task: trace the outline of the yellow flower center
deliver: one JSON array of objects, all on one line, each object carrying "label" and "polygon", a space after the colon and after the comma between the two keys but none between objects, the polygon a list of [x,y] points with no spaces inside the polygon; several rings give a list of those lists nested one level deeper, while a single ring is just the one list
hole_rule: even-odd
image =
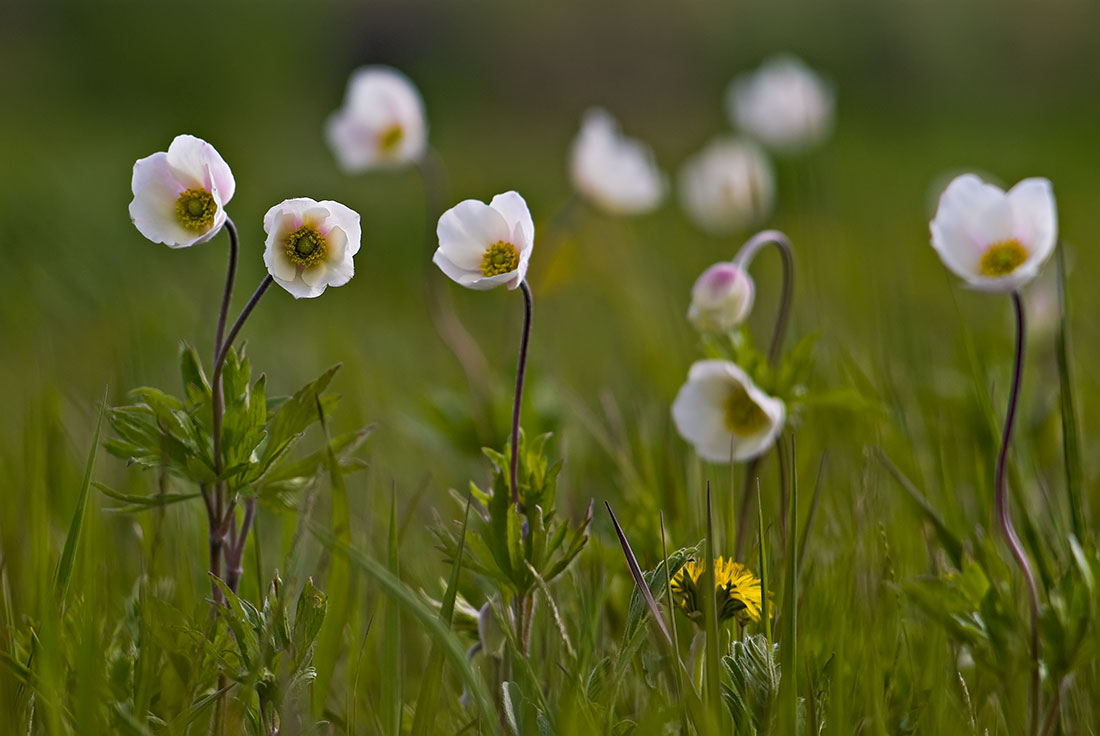
[{"label": "yellow flower center", "polygon": [[519,261],[519,253],[514,245],[502,240],[490,246],[485,252],[483,256],[480,269],[483,276],[489,277],[508,273],[516,269]]},{"label": "yellow flower center", "polygon": [[725,402],[725,425],[734,434],[740,436],[750,436],[765,428],[769,422],[769,417],[764,411],[749,395],[743,386],[737,384]]},{"label": "yellow flower center", "polygon": [[309,268],[324,260],[327,253],[327,244],[325,238],[312,226],[304,224],[288,235],[285,241],[285,252],[288,259],[297,266]]},{"label": "yellow flower center", "polygon": [[1028,257],[1028,252],[1015,238],[991,244],[983,254],[980,261],[980,274],[987,277],[1000,277],[1010,274],[1026,261]]},{"label": "yellow flower center", "polygon": [[404,130],[400,124],[394,124],[384,129],[379,136],[378,140],[378,144],[381,151],[386,154],[393,153],[403,139],[405,134]]},{"label": "yellow flower center", "polygon": [[198,233],[207,231],[212,227],[217,209],[216,203],[211,193],[204,189],[197,188],[187,190],[180,194],[176,203],[175,211],[178,222],[187,230]]}]

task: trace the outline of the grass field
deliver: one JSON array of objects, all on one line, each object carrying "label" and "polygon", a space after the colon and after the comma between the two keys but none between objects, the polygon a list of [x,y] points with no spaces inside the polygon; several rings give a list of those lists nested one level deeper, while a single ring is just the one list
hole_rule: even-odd
[{"label": "grass field", "polygon": [[[8,388],[0,429],[0,734],[208,733],[219,718],[225,733],[629,733],[1026,734],[1098,732],[1100,676],[1097,423],[1100,295],[1093,287],[1100,91],[1100,9],[1085,0],[1045,3],[713,2],[407,3],[196,3],[188,5],[26,3],[0,9],[0,254],[0,382]],[[157,494],[197,494],[197,487],[174,474],[130,466],[102,448],[117,433],[98,415],[148,385],[180,397],[180,343],[194,344],[209,375],[228,237],[178,251],[146,241],[128,219],[131,167],[183,132],[211,141],[233,169],[238,191],[228,208],[242,236],[233,315],[264,276],[262,214],[289,196],[339,200],[362,215],[362,246],[351,283],[306,301],[273,287],[242,331],[254,378],[267,374],[267,396],[289,395],[340,362],[327,391],[343,397],[324,422],[332,441],[369,425],[369,437],[341,461],[358,472],[334,473],[325,432],[313,424],[291,458],[315,457],[307,480],[262,493],[243,560],[240,609],[212,614],[205,511],[199,497],[160,507]],[[718,238],[695,230],[676,200],[676,173],[686,157],[729,129],[721,99],[729,80],[779,51],[794,51],[832,80],[838,100],[834,134],[807,155],[776,159],[777,207],[759,226],[783,230],[795,246],[795,291],[786,351],[816,335],[807,391],[837,399],[805,410],[760,461],[760,494],[740,546],[734,536],[745,488],[744,467],[705,463],[675,431],[669,407],[704,346],[686,318],[694,279],[711,263],[732,258],[752,228]],[[563,574],[521,595],[470,565],[453,567],[469,483],[488,489],[492,467],[481,447],[505,451],[523,308],[519,292],[462,290],[431,264],[440,209],[514,188],[525,196],[537,228],[529,273],[535,311],[522,424],[527,439],[552,431],[545,457],[560,460],[555,517],[576,527],[593,501],[588,541]],[[929,246],[929,219],[950,176],[974,170],[1005,187],[1031,175],[1050,178],[1058,202],[1059,254],[1023,292],[1029,327],[1020,412],[1009,458],[1010,509],[1038,575],[1042,627],[1041,724],[1029,724],[1030,626],[1025,584],[994,519],[994,471],[1014,363],[1011,299],[966,289]],[[321,133],[353,69],[368,62],[398,66],[421,88],[442,182],[434,194],[416,167],[350,176],[339,171]],[[765,561],[771,620],[704,630],[664,603],[664,570],[648,579],[686,673],[650,627],[605,503],[613,509],[644,572],[697,547],[698,557],[734,555],[758,576]],[[565,160],[585,108],[607,106],[630,134],[651,144],[674,189],[657,212],[630,218],[605,216],[573,195]],[[501,658],[465,654],[479,641],[476,611],[492,599],[506,630],[515,598],[531,602],[530,640],[513,624]],[[779,301],[780,259],[766,250],[752,267],[758,296],[746,329],[765,346]],[[486,359],[471,381],[433,322],[432,298],[459,317]],[[1064,258],[1066,317],[1059,316],[1056,260]],[[311,607],[313,584],[328,597],[322,624]],[[453,622],[436,609],[458,593]]]}]

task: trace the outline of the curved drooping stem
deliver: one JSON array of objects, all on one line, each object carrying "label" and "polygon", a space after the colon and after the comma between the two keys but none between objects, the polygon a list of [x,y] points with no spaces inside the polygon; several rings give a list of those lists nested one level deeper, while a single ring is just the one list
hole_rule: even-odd
[{"label": "curved drooping stem", "polygon": [[[747,273],[755,256],[768,244],[776,245],[782,259],[782,282],[779,304],[768,353],[769,365],[774,369],[778,364],[792,306],[794,279],[794,268],[793,245],[785,234],[777,230],[765,230],[751,237],[739,250],[732,263]],[[746,464],[744,477],[742,501],[736,524],[734,555],[740,557],[747,531],[753,496],[752,489],[758,481],[759,458],[754,458]],[[785,479],[786,469],[781,458],[780,463],[780,477]]]},{"label": "curved drooping stem", "polygon": [[1034,575],[1008,511],[1007,502],[1007,481],[1006,477],[1008,449],[1014,427],[1021,385],[1025,342],[1025,322],[1022,302],[1018,292],[1013,292],[1012,297],[1016,320],[1016,343],[1013,375],[1001,446],[996,463],[994,507],[1001,528],[1012,553],[1023,574],[1028,589],[1031,618],[1031,644],[1032,666],[1030,689],[1030,716],[1031,732],[1036,733],[1039,728],[1040,696],[1040,644],[1038,624],[1039,612],[1038,593]]},{"label": "curved drooping stem", "polygon": [[510,478],[512,501],[519,511],[518,476],[519,435],[522,397],[526,370],[527,356],[533,310],[532,295],[529,287],[525,281],[521,281],[520,286],[523,293],[525,302],[524,321],[520,347],[513,411],[511,439],[511,455]]},{"label": "curved drooping stem", "polygon": [[783,233],[777,230],[765,230],[753,236],[739,250],[732,263],[747,272],[753,259],[762,248],[773,243],[779,251],[782,259],[782,284],[779,304],[768,353],[769,362],[773,368],[778,362],[790,314],[793,297],[794,275],[794,266],[793,247],[789,238]]}]

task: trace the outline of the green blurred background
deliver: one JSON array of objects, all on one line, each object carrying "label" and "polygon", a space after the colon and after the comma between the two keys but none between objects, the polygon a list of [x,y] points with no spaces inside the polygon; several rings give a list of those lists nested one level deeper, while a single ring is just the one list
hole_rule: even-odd
[{"label": "green blurred background", "polygon": [[[31,548],[57,552],[75,501],[73,473],[87,447],[103,387],[115,405],[139,384],[177,389],[176,358],[180,339],[209,352],[224,273],[225,238],[179,252],[145,241],[128,220],[131,166],[186,131],[212,142],[234,170],[238,191],[229,208],[243,235],[236,308],[262,276],[262,213],[288,196],[340,200],[362,214],[363,243],[352,283],[305,302],[273,289],[244,330],[254,367],[269,374],[269,393],[289,392],[337,360],[345,364],[333,385],[346,399],[333,421],[339,431],[376,423],[363,454],[371,468],[351,484],[361,531],[383,524],[391,486],[408,509],[417,486],[429,487],[415,519],[452,512],[442,492],[487,475],[476,434],[460,432],[468,412],[465,377],[428,318],[424,287],[445,290],[493,366],[500,391],[490,441],[503,443],[521,310],[518,293],[464,291],[431,268],[423,183],[415,170],[347,177],[339,172],[321,134],[325,118],[340,105],[349,72],[366,63],[385,63],[404,70],[425,95],[431,141],[446,169],[450,203],[516,188],[527,198],[539,229],[529,277],[536,299],[527,425],[558,429],[567,509],[575,513],[591,496],[622,503],[635,521],[657,505],[684,503],[682,542],[697,540],[698,501],[665,498],[684,476],[639,498],[596,439],[587,415],[602,416],[601,398],[614,397],[628,438],[648,433],[688,457],[667,418],[669,404],[697,353],[697,339],[685,319],[693,278],[711,262],[730,258],[749,232],[725,239],[699,235],[682,215],[674,194],[657,214],[622,221],[576,207],[567,221],[555,217],[571,200],[565,157],[585,108],[605,105],[629,133],[650,143],[672,180],[684,158],[729,129],[722,103],[727,83],[774,52],[795,52],[832,81],[839,97],[835,134],[805,158],[778,160],[779,206],[766,223],[792,234],[798,266],[793,336],[819,331],[818,383],[856,388],[885,411],[812,414],[798,438],[808,469],[827,447],[834,457],[823,514],[822,546],[849,537],[867,503],[903,526],[913,517],[861,481],[865,446],[886,445],[925,482],[936,504],[973,505],[939,482],[958,470],[981,489],[988,443],[953,442],[985,421],[971,397],[972,380],[996,392],[1008,382],[1011,330],[1008,300],[967,292],[945,273],[928,242],[928,221],[947,175],[975,169],[1006,185],[1036,174],[1053,180],[1070,274],[1069,299],[1086,451],[1097,428],[1090,407],[1097,396],[1097,255],[1092,245],[1100,186],[1100,5],[1093,0],[863,0],[452,2],[5,2],[0,8],[0,316],[0,385],[7,387],[0,425],[3,549],[17,599],[33,594]],[[1037,330],[1026,380],[1026,456],[1050,483],[1059,478],[1056,389],[1049,335]],[[139,568],[140,528],[129,520],[100,514],[92,537],[116,589],[127,590]],[[751,324],[763,342],[774,309],[778,264],[765,254],[756,273],[760,301]],[[200,509],[172,512],[183,553],[201,559]],[[112,485],[141,488],[152,482],[103,453],[96,477]],[[35,476],[31,434],[50,431],[48,480]],[[54,539],[29,540],[23,519],[48,517]],[[430,579],[443,568],[427,552],[410,562]],[[1097,477],[1097,455],[1086,452],[1086,479]],[[966,525],[983,515],[966,510],[948,515]],[[923,542],[915,535],[894,542],[913,551]],[[1051,266],[1031,294],[1050,288]],[[716,481],[729,485],[728,472],[707,470]],[[414,542],[427,544],[428,532],[413,527]]]}]

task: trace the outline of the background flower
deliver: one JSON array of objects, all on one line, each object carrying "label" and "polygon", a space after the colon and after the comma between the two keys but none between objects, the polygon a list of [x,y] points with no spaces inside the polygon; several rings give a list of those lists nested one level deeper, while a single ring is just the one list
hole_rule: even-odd
[{"label": "background flower", "polygon": [[972,174],[964,174],[954,179],[942,194],[936,214],[930,225],[933,246],[947,267],[976,289],[993,292],[1009,292],[1017,290],[1037,275],[1040,268],[1053,252],[1057,238],[1056,206],[1050,182],[1041,178],[1025,179],[1006,192]]},{"label": "background flower", "polygon": [[687,317],[700,332],[724,333],[730,330],[745,320],[752,307],[754,298],[754,282],[748,273],[733,263],[721,262],[711,266],[700,275],[692,287],[692,300]]},{"label": "background flower", "polygon": [[353,257],[360,249],[361,233],[359,214],[339,203],[332,201],[317,201],[307,198],[287,199],[268,210],[264,218],[264,229],[266,233],[264,260],[273,279],[296,298],[320,296],[328,286],[339,286],[348,282],[354,274]]},{"label": "background flower", "polygon": [[664,178],[658,169],[651,150],[639,141],[623,137],[614,118],[605,109],[591,109],[585,114],[580,131],[572,146],[570,161],[570,173],[573,186],[592,203],[611,214],[640,214],[651,210],[658,206],[666,191]]},{"label": "background flower", "polygon": [[680,196],[685,211],[697,226],[712,233],[723,234],[747,227],[761,220],[771,212],[775,196],[775,185],[771,165],[762,150],[748,139],[728,139],[714,140],[685,163],[680,176]]},{"label": "background flower", "polygon": [[771,447],[782,428],[786,417],[785,405],[781,400],[769,396],[759,389],[741,368],[727,360],[703,360],[692,364],[687,382],[682,386],[672,405],[672,415],[678,431],[704,459],[717,463],[739,462],[758,456]]},{"label": "background flower", "polygon": [[534,240],[534,224],[525,201],[518,193],[511,191],[495,196],[488,205],[477,200],[465,200],[443,213],[438,222],[437,231],[439,245],[432,259],[447,276],[467,288],[485,290],[504,284],[510,289],[518,288],[525,276]]},{"label": "background flower", "polygon": [[341,167],[351,174],[374,168],[397,167],[420,160],[427,146],[427,125],[421,94],[405,75],[393,68],[382,66],[371,66],[356,70],[349,79],[344,105],[330,116],[326,124],[326,137]]},{"label": "background flower", "polygon": [[831,131],[834,113],[834,97],[832,89],[811,69],[795,56],[781,55],[765,61],[758,70],[735,79],[727,91],[727,107],[731,122],[741,130],[767,146],[778,151],[791,152],[802,150],[821,142]]},{"label": "background flower", "polygon": [[210,240],[224,224],[227,217],[224,207],[235,193],[235,181],[230,168],[212,145],[191,135],[179,135],[172,141],[167,152],[159,152],[137,161],[133,166],[132,189],[134,197],[129,206],[130,216],[136,228],[149,240],[178,248],[186,247]]}]

